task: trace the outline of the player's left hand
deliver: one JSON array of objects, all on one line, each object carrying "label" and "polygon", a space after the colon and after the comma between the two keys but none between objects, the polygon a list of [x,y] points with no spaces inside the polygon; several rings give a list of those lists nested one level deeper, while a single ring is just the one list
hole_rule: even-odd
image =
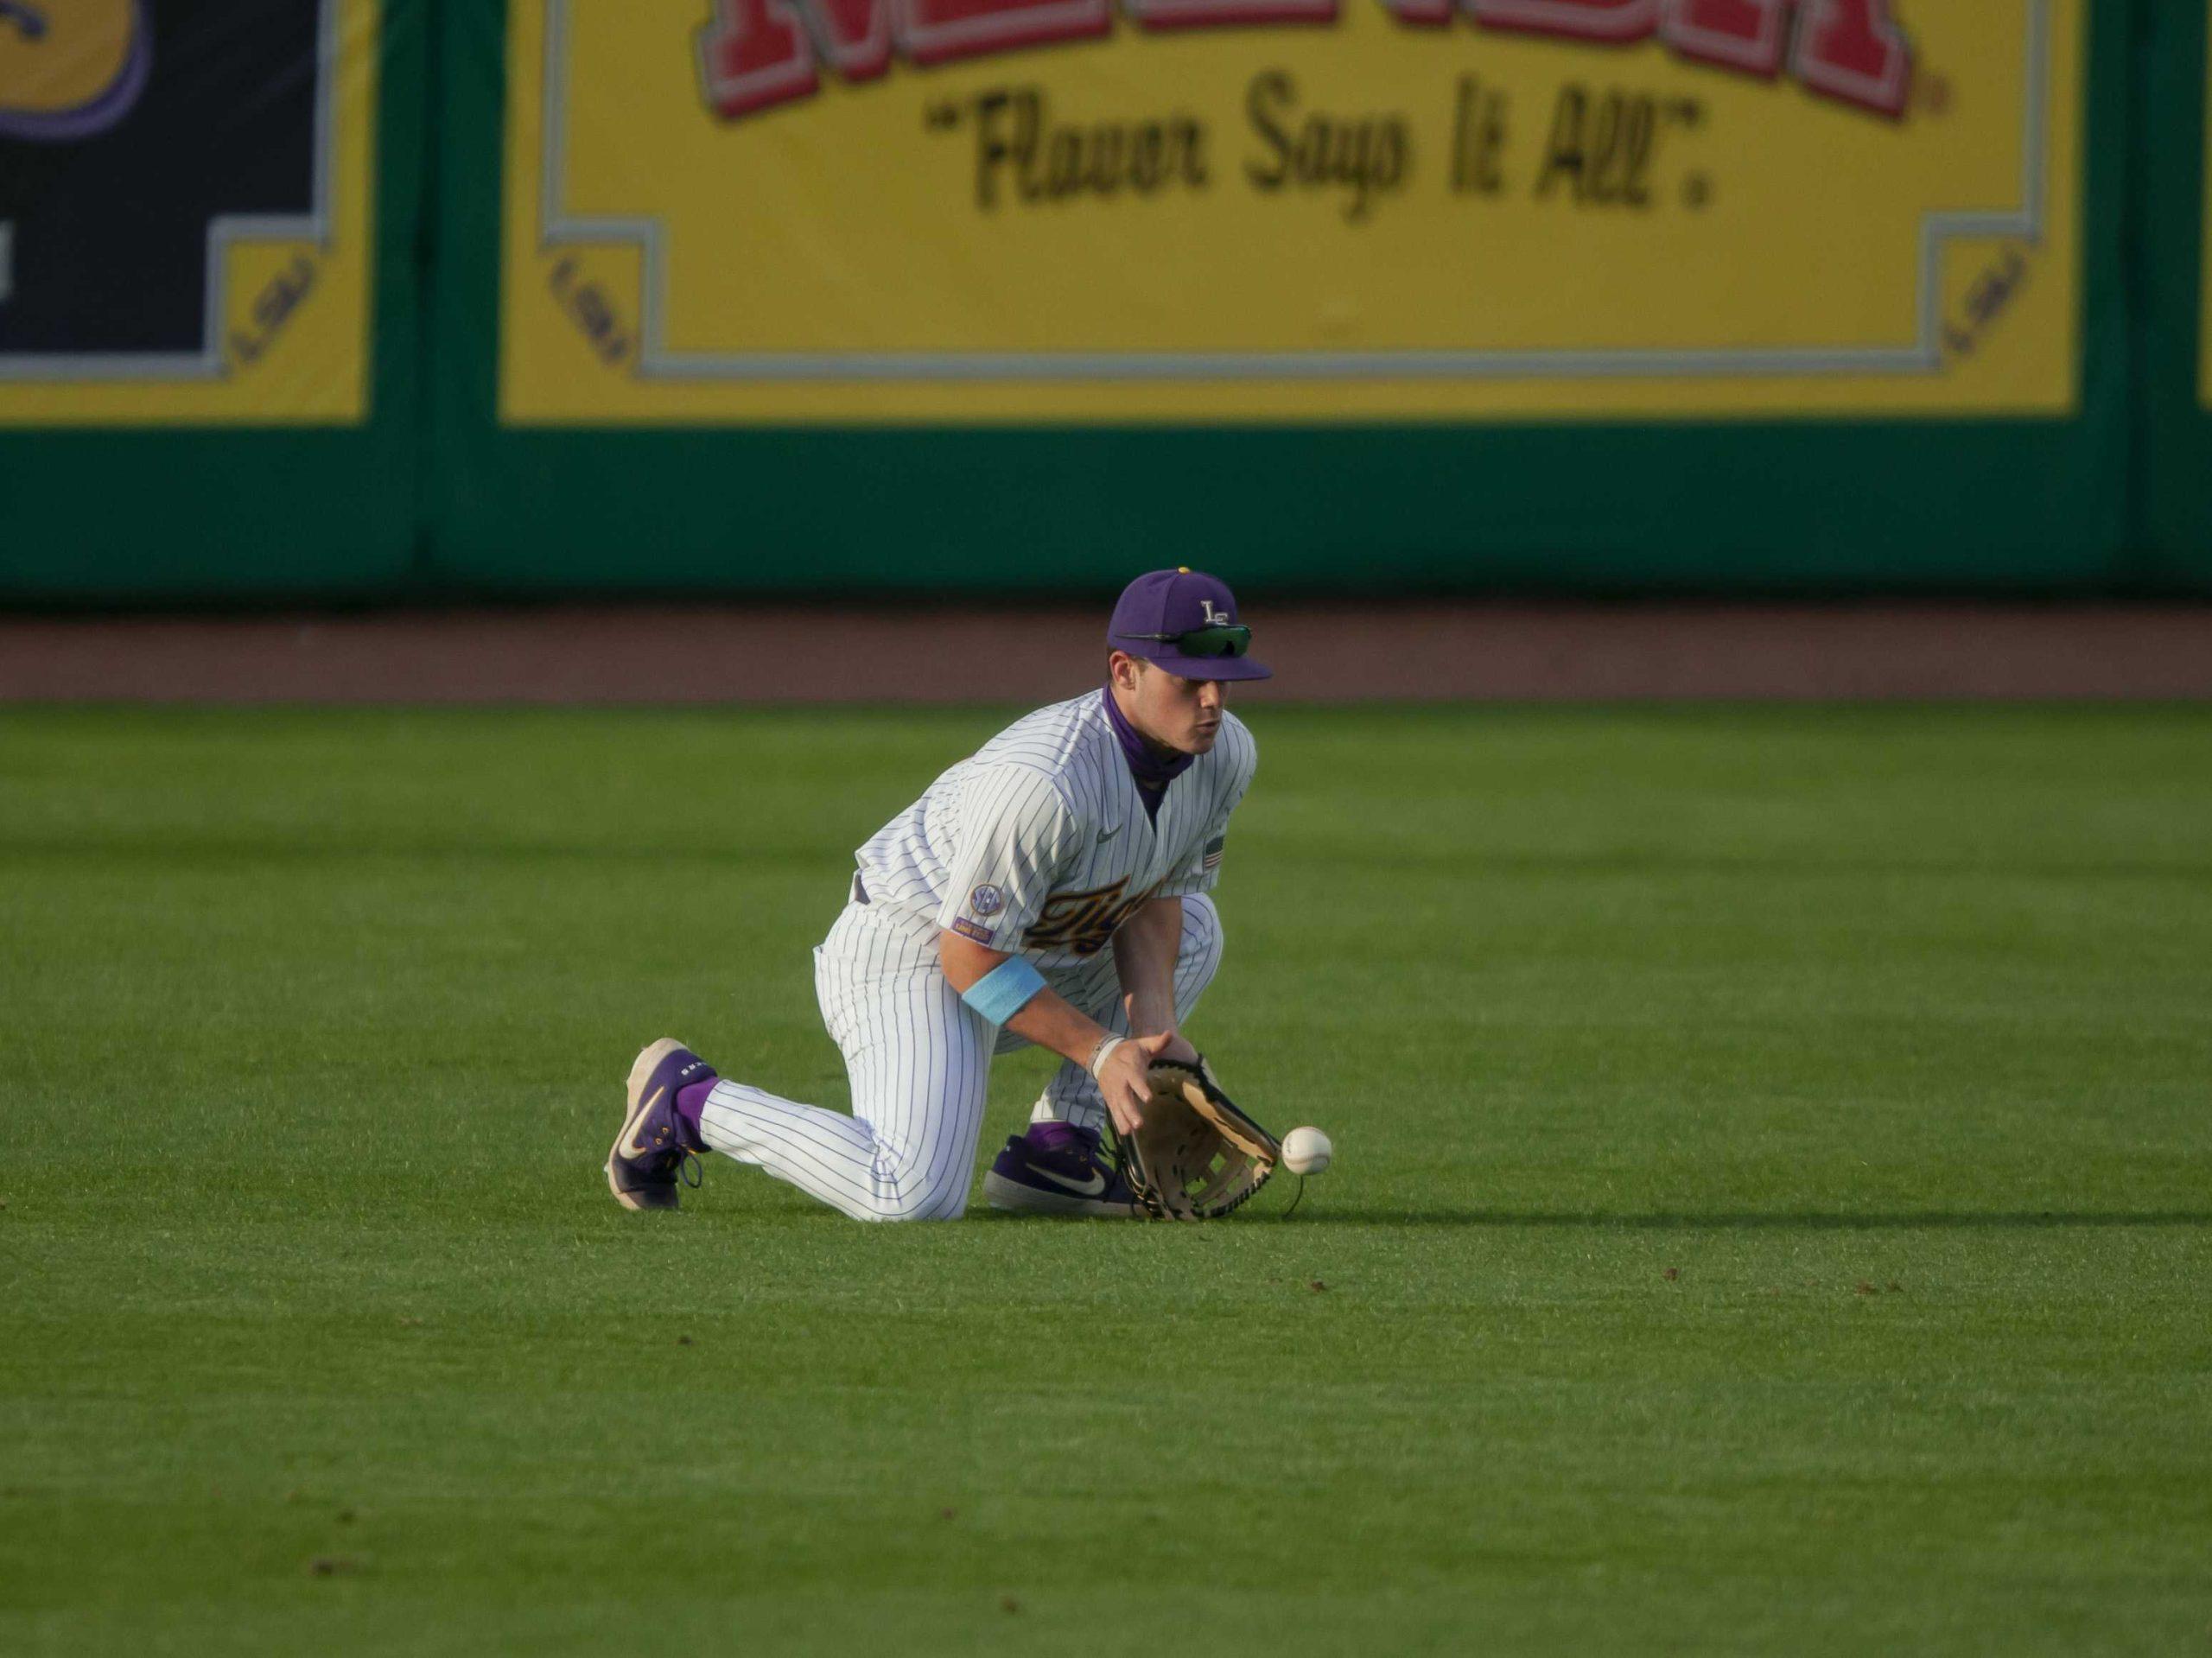
[{"label": "player's left hand", "polygon": [[1138,1203],[1152,1215],[1182,1220],[1214,1218],[1232,1211],[1266,1183],[1282,1154],[1280,1141],[1229,1099],[1204,1061],[1189,1066],[1163,1057],[1147,1070],[1148,1096],[1135,1133],[1119,1135],[1114,1149]]}]

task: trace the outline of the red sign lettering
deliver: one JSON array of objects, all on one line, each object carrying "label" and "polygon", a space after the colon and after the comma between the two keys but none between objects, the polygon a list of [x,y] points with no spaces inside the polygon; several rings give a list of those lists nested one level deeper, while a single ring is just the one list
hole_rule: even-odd
[{"label": "red sign lettering", "polygon": [[1477,22],[1483,26],[1616,42],[1633,41],[1649,37],[1659,24],[1660,0],[1464,0]]},{"label": "red sign lettering", "polygon": [[[733,119],[817,91],[817,43],[838,74],[853,82],[880,76],[894,52],[921,67],[1106,35],[1113,29],[1113,0],[715,0],[713,15],[698,36],[703,85],[713,108]],[[1890,115],[1902,114],[1910,85],[1911,51],[1885,0],[1456,0],[1476,26],[1619,45],[1657,37],[1679,56],[1767,78],[1789,71],[1811,91]],[[1334,22],[1341,0],[1122,0],[1132,17],[1146,30]],[[1400,22],[1435,29],[1452,21],[1455,0],[1381,0]]]},{"label": "red sign lettering", "polygon": [[700,29],[699,44],[703,82],[709,102],[722,117],[734,118],[816,92],[818,87],[813,50],[789,0],[717,0],[710,21]]}]

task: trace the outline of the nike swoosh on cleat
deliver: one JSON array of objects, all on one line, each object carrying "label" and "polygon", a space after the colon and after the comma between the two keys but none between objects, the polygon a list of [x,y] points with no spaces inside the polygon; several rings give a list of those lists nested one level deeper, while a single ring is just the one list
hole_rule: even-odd
[{"label": "nike swoosh on cleat", "polygon": [[658,1088],[642,1102],[632,1116],[624,1151],[626,1157],[637,1157],[645,1155],[651,1148],[645,1145],[639,1132],[645,1117],[657,1103],[665,1089]]},{"label": "nike swoosh on cleat", "polygon": [[1026,1166],[1033,1172],[1079,1196],[1096,1197],[1103,1193],[1108,1182],[1103,1173],[1095,1172],[1088,1182],[1079,1182],[1067,1178],[1029,1162]]}]

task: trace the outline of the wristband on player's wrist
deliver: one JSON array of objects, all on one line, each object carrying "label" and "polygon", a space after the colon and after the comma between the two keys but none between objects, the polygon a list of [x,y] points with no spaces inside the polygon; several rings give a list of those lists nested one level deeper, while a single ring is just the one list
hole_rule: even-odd
[{"label": "wristband on player's wrist", "polygon": [[1094,1049],[1087,1064],[1087,1068],[1095,1078],[1100,1077],[1103,1067],[1114,1051],[1128,1039],[1109,1032],[1103,1035]]}]

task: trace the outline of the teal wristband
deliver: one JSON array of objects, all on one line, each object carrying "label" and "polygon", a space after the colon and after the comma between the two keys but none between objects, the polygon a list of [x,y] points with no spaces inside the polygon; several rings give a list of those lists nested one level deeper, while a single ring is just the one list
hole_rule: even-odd
[{"label": "teal wristband", "polygon": [[992,1024],[1002,1026],[1046,986],[1044,977],[1027,959],[1009,957],[962,993],[963,1001]]}]

